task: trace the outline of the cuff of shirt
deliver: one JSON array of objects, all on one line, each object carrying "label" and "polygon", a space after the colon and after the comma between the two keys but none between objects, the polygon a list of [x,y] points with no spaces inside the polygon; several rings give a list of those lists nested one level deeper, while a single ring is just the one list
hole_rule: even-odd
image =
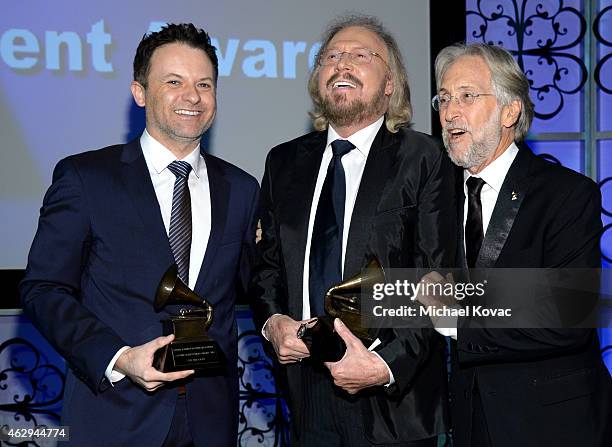
[{"label": "cuff of shirt", "polygon": [[261,333],[263,337],[266,341],[270,341],[267,336],[265,330],[266,327],[271,318],[277,315],[282,315],[277,313],[275,314],[274,314],[268,318],[262,327]]},{"label": "cuff of shirt", "polygon": [[114,370],[115,363],[121,354],[131,347],[129,346],[124,346],[118,350],[109,363],[105,371],[105,376],[112,386],[113,384],[125,378],[126,375]]},{"label": "cuff of shirt", "polygon": [[382,342],[378,339],[376,339],[368,349],[370,351],[380,358],[387,368],[389,374],[390,380],[388,383],[383,386],[388,387],[394,384],[395,382],[394,376],[389,366],[388,365],[380,355],[375,351],[373,350]]}]

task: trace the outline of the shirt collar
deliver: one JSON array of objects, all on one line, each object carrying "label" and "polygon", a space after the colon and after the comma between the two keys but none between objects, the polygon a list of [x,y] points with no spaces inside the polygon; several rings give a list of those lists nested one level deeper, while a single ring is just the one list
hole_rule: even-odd
[{"label": "shirt collar", "polygon": [[341,138],[332,126],[328,126],[327,141],[326,148],[330,147],[332,142],[338,139],[345,139],[352,143],[363,157],[367,158],[370,149],[375,137],[376,136],[384,121],[384,114],[378,120],[364,128],[356,132],[347,138]]},{"label": "shirt collar", "polygon": [[[507,174],[519,150],[515,143],[513,141],[511,144],[501,155],[488,165],[479,173],[475,176],[481,178],[494,190],[498,193],[499,192]],[[472,176],[466,168],[464,171],[464,187],[468,178]]]},{"label": "shirt collar", "polygon": [[[158,175],[172,162],[178,160],[174,154],[149,134],[147,130],[145,129],[140,139],[140,143],[147,163]],[[198,144],[196,148],[181,160],[190,164],[195,175],[199,178],[200,174],[199,170],[201,158],[200,153],[200,144]]]}]

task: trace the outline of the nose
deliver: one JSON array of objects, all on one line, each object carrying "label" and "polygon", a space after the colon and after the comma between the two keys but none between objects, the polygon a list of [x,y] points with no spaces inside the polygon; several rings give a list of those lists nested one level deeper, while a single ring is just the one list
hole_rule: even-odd
[{"label": "nose", "polygon": [[459,106],[459,102],[456,97],[451,97],[451,99],[448,103],[445,109],[440,110],[440,115],[444,117],[445,121],[450,123],[451,122],[460,115],[461,111],[461,107]]},{"label": "nose", "polygon": [[197,104],[201,99],[200,94],[196,86],[194,85],[186,85],[183,91],[182,95],[183,99],[187,101],[192,104]]},{"label": "nose", "polygon": [[336,64],[336,68],[337,70],[341,70],[352,69],[353,65],[352,61],[350,57],[350,53],[346,52],[344,52],[340,54],[338,62]]}]

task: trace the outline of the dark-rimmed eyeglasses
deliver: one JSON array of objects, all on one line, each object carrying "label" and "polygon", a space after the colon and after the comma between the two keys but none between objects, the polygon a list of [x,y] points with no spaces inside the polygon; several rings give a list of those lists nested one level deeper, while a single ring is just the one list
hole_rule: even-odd
[{"label": "dark-rimmed eyeglasses", "polygon": [[494,94],[484,93],[466,92],[462,92],[456,95],[444,94],[440,94],[433,97],[431,103],[434,110],[438,111],[446,109],[452,100],[454,100],[456,104],[462,107],[472,105],[476,99],[481,96],[495,96]]}]

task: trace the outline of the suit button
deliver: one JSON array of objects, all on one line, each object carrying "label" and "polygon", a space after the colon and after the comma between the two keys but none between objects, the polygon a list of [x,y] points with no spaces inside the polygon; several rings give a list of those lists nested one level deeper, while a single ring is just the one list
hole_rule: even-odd
[{"label": "suit button", "polygon": [[469,389],[464,389],[464,397],[465,399],[469,399],[471,393],[470,393]]}]

